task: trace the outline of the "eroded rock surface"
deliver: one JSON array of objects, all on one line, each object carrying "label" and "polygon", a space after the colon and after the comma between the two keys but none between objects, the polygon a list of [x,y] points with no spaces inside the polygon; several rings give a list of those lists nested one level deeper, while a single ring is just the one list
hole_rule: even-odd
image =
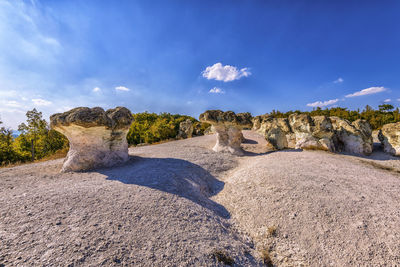
[{"label": "eroded rock surface", "polygon": [[189,119],[186,120],[180,123],[179,128],[178,138],[186,139],[187,138],[191,138],[193,134],[194,130],[194,126],[191,120]]},{"label": "eroded rock surface", "polygon": [[252,124],[252,117],[250,113],[240,113],[236,114],[231,111],[224,112],[220,110],[208,110],[200,115],[200,121],[210,123],[212,126],[212,130],[217,134],[217,140],[213,150],[217,152],[227,151],[233,154],[240,155],[244,153],[240,145],[245,140],[241,131],[244,128],[251,128]]},{"label": "eroded rock surface", "polygon": [[378,137],[381,142],[383,146],[384,151],[391,154],[396,156],[400,156],[400,122],[395,123],[385,124],[379,132]]},{"label": "eroded rock surface", "polygon": [[69,139],[70,148],[62,168],[62,172],[87,170],[99,167],[109,167],[128,160],[128,146],[126,138],[129,127],[133,120],[132,114],[127,108],[119,107],[105,111],[99,107],[91,108],[83,107],[79,107],[63,113],[54,114],[50,117],[51,127],[65,135]]},{"label": "eroded rock surface", "polygon": [[268,142],[268,148],[278,150],[286,148],[305,149],[314,149],[334,152],[339,151],[343,151],[355,154],[366,155],[371,154],[373,145],[371,128],[368,122],[363,120],[358,120],[351,123],[349,121],[336,117],[316,116],[312,117],[306,114],[293,114],[286,118],[275,118],[269,115],[264,115],[258,116],[253,119],[253,129],[263,134]]}]

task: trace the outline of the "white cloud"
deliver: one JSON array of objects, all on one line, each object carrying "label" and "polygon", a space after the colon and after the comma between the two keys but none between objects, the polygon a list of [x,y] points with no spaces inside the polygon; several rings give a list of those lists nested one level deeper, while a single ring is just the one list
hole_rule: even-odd
[{"label": "white cloud", "polygon": [[117,90],[120,91],[130,91],[130,89],[124,86],[119,86],[114,88]]},{"label": "white cloud", "polygon": [[224,91],[220,88],[216,87],[215,87],[211,89],[210,88],[209,93],[219,94],[223,94],[226,92]]},{"label": "white cloud", "polygon": [[340,83],[344,82],[343,78],[339,77],[338,79],[333,82],[335,83]]},{"label": "white cloud", "polygon": [[391,102],[391,99],[386,99],[382,101],[385,103]]},{"label": "white cloud", "polygon": [[340,100],[338,99],[332,99],[334,100],[329,100],[322,102],[323,101],[319,101],[312,103],[307,104],[307,106],[312,107],[323,107],[335,104],[336,103]]},{"label": "white cloud", "polygon": [[99,87],[95,87],[95,89],[94,87],[92,91],[95,92],[99,92],[101,89]]},{"label": "white cloud", "polygon": [[38,98],[36,99],[32,99],[32,103],[33,101],[34,105],[39,106],[48,106],[52,104],[52,102],[50,101]]},{"label": "white cloud", "polygon": [[355,92],[351,94],[346,95],[345,97],[347,98],[360,96],[374,94],[382,92],[387,90],[387,88],[383,87],[371,87],[369,88],[368,88]]},{"label": "white cloud", "polygon": [[237,80],[243,77],[247,77],[251,74],[248,68],[243,68],[239,70],[236,67],[228,65],[223,66],[221,63],[217,63],[212,66],[208,66],[202,73],[203,77],[204,77],[210,80],[211,79],[215,79],[215,80],[227,82]]},{"label": "white cloud", "polygon": [[5,104],[6,106],[11,107],[17,108],[22,107],[22,105],[16,101],[14,100],[10,100],[12,101],[7,101]]}]

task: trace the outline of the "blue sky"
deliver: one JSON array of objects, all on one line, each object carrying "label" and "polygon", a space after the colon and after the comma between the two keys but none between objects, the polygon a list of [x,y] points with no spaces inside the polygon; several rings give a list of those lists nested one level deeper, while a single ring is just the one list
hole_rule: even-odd
[{"label": "blue sky", "polygon": [[238,112],[248,111],[256,115],[276,110],[310,110],[314,107],[339,106],[353,109],[362,108],[367,104],[376,107],[385,101],[399,107],[400,100],[400,1],[348,1],[198,1],[190,0],[151,1],[98,1],[93,0],[45,1],[0,0],[0,116],[6,125],[14,128],[25,119],[25,112],[35,107],[47,116],[79,106],[100,106],[104,108],[126,106],[133,112],[152,111],[188,114],[196,117],[206,109],[232,110]]}]

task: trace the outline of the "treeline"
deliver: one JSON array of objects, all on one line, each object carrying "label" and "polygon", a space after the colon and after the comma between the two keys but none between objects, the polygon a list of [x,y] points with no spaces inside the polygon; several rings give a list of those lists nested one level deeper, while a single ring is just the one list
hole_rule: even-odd
[{"label": "treeline", "polygon": [[[34,109],[26,113],[27,121],[18,126],[19,136],[14,138],[12,129],[1,127],[0,128],[0,166],[18,162],[24,162],[36,160],[51,156],[55,154],[65,155],[68,149],[68,141],[66,137],[54,130],[51,130],[48,123],[42,117],[42,113]],[[154,113],[145,112],[133,114],[134,121],[130,127],[127,137],[127,140],[130,145],[136,145],[144,143],[150,144],[166,140],[174,139],[178,136],[180,123],[188,119],[192,121],[197,134],[201,135],[211,125],[202,123],[192,117],[178,114],[162,113],[158,114]],[[287,117],[291,114],[308,114],[312,116],[324,115],[327,116],[335,116],[352,121],[359,119],[365,119],[370,123],[373,129],[380,129],[384,124],[396,122],[400,122],[400,115],[399,108],[395,109],[391,104],[379,105],[378,111],[367,105],[362,111],[358,110],[350,110],[338,107],[325,109],[317,108],[310,112],[294,111],[282,112],[273,110],[270,114],[276,117]],[[0,126],[2,126],[2,122],[0,120]]]},{"label": "treeline", "polygon": [[308,112],[303,112],[298,110],[294,111],[290,111],[283,113],[282,112],[273,110],[270,114],[277,117],[285,118],[292,114],[308,114],[311,116],[318,116],[322,115],[327,116],[336,116],[350,121],[354,121],[358,119],[363,119],[368,121],[371,125],[373,130],[380,129],[383,125],[400,121],[400,113],[399,108],[395,109],[393,105],[387,104],[379,105],[378,110],[377,111],[368,105],[361,111],[359,110],[349,110],[345,108],[338,107],[322,109],[321,108],[317,108],[312,111]]},{"label": "treeline", "polygon": [[164,140],[175,139],[179,132],[179,127],[180,123],[188,119],[192,121],[194,128],[198,128],[201,135],[209,125],[198,122],[195,118],[189,116],[177,114],[163,113],[158,114],[154,113],[142,112],[144,113],[139,113],[133,114],[134,120],[127,135],[127,140],[130,145],[136,145],[140,144],[145,143],[149,144],[159,142]]},{"label": "treeline", "polygon": [[[54,130],[51,130],[48,123],[42,117],[42,113],[37,111],[36,109],[26,112],[27,121],[18,126],[19,136],[14,138],[12,129],[1,127],[0,130],[0,166],[20,162],[24,162],[36,160],[53,155],[61,150],[67,151],[68,147],[68,140],[61,134]],[[2,123],[0,120],[0,126]]]}]

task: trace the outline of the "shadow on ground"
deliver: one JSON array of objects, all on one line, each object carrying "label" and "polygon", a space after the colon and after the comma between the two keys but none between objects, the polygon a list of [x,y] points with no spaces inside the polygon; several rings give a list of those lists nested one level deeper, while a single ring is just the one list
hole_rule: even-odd
[{"label": "shadow on ground", "polygon": [[106,175],[108,180],[115,180],[127,184],[133,184],[147,187],[183,197],[192,201],[214,212],[218,215],[224,218],[229,218],[230,214],[223,206],[209,199],[209,197],[215,195],[223,189],[224,183],[217,179],[206,170],[200,166],[185,160],[172,158],[145,158],[131,155],[129,161],[125,164],[117,167],[106,169],[99,169],[98,172]]},{"label": "shadow on ground", "polygon": [[340,154],[346,155],[353,156],[365,159],[381,161],[395,160],[399,160],[400,158],[392,155],[388,153],[384,152],[382,145],[379,143],[374,143],[373,145],[373,149],[372,154],[367,156],[361,155],[357,155],[345,152],[340,152]]}]

